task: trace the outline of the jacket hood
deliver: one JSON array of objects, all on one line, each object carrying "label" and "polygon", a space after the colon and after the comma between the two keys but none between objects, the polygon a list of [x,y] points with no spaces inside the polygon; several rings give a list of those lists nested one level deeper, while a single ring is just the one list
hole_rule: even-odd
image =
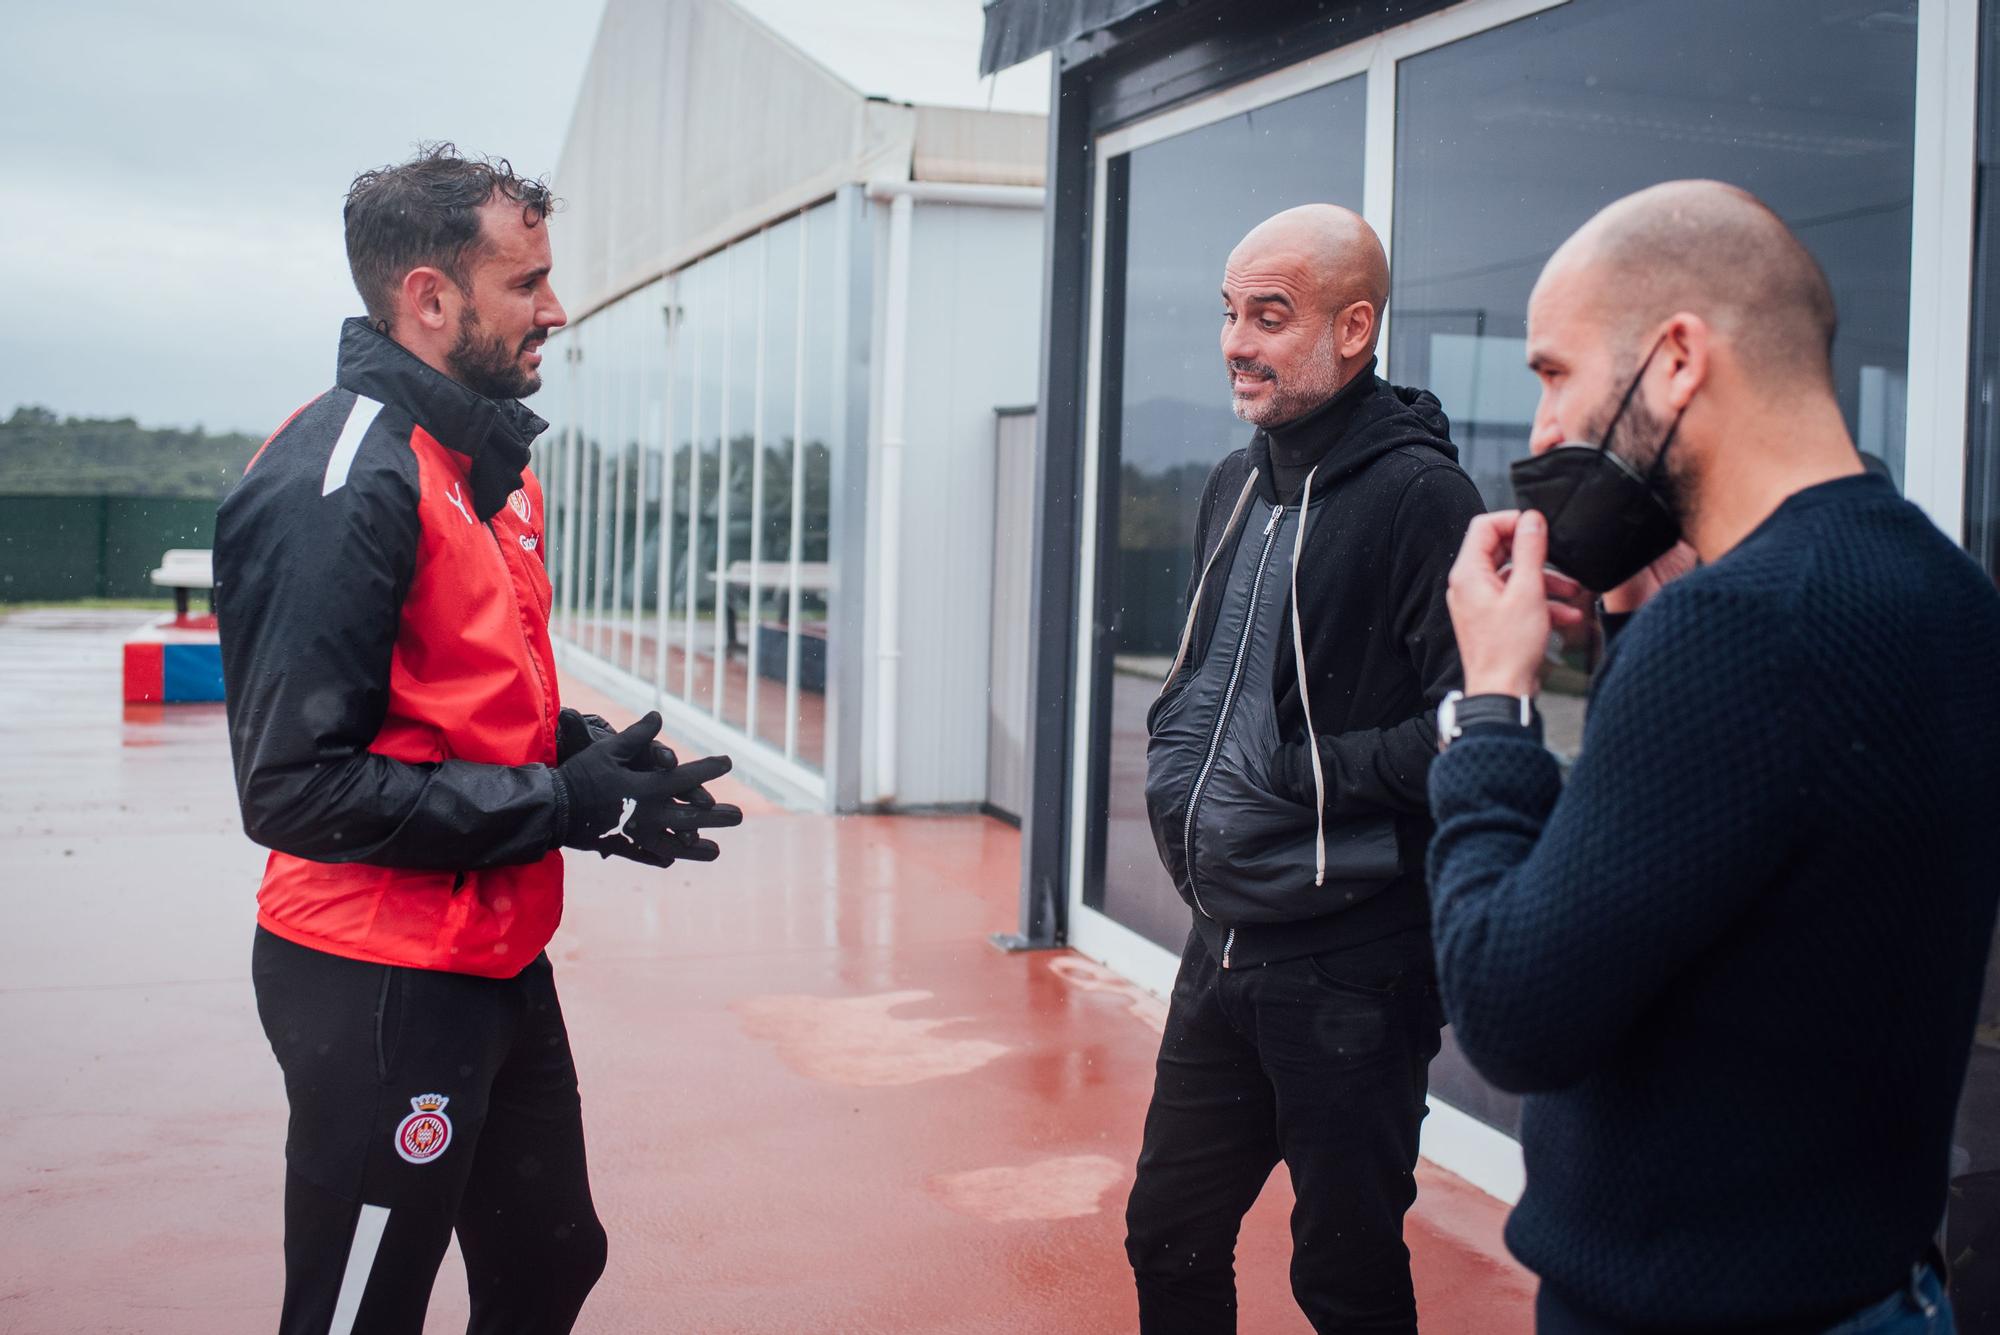
[{"label": "jacket hood", "polygon": [[550,425],[517,400],[493,400],[479,394],[426,364],[403,346],[362,319],[350,317],[342,326],[336,383],[341,388],[400,409],[440,443],[469,460],[475,511],[482,523],[495,515],[521,483],[534,440]]},{"label": "jacket hood", "polygon": [[[1315,495],[1330,484],[1361,471],[1384,455],[1409,446],[1427,446],[1455,464],[1460,454],[1450,438],[1450,423],[1438,398],[1428,390],[1391,385],[1377,376],[1340,428],[1338,439],[1329,446],[1314,483]],[[1276,501],[1268,433],[1259,429],[1248,446],[1248,462],[1259,471],[1258,488],[1267,500]]]}]

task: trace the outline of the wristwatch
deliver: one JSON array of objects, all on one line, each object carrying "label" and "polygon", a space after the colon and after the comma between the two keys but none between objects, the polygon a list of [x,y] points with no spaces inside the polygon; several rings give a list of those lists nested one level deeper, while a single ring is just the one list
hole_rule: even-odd
[{"label": "wristwatch", "polygon": [[1454,690],[1445,695],[1438,708],[1438,745],[1441,752],[1464,735],[1468,728],[1483,725],[1502,725],[1528,731],[1538,743],[1542,734],[1541,720],[1532,697],[1500,694],[1465,695],[1462,691]]}]

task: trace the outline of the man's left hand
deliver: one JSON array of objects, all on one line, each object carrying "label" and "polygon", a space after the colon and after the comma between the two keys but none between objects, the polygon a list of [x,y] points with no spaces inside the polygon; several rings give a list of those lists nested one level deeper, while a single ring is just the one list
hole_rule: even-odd
[{"label": "man's left hand", "polygon": [[[558,718],[558,764],[563,763],[593,743],[616,734],[620,730],[602,717],[565,707],[560,710]],[[647,768],[664,771],[674,769],[679,763],[675,751],[655,739],[649,752]],[[717,802],[705,787],[697,787],[680,799],[685,804],[703,810],[713,810]]]},{"label": "man's left hand", "polygon": [[1505,511],[1479,516],[1471,524],[1449,579],[1447,596],[1468,695],[1499,694],[1528,697],[1537,693],[1552,630],[1570,631],[1581,625],[1588,614],[1572,602],[1551,599],[1550,574],[1544,567],[1547,543],[1547,523],[1538,512]]}]

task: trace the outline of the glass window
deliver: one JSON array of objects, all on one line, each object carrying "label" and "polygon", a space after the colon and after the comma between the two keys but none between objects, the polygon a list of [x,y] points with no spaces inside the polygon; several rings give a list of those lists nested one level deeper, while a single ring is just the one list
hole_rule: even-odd
[{"label": "glass window", "polygon": [[714,581],[717,521],[717,481],[721,439],[726,342],[721,302],[724,298],[726,253],[705,259],[691,269],[690,339],[695,345],[693,438],[696,446],[691,461],[691,511],[686,535],[689,585],[687,674],[684,698],[696,708],[713,709],[715,704],[714,644],[716,602]]},{"label": "glass window", "polygon": [[562,472],[566,459],[572,416],[569,400],[569,357],[575,341],[573,335],[557,334],[545,347],[542,369],[543,387],[528,405],[550,425],[536,442],[532,469],[543,490],[541,523],[542,539],[540,550],[555,594],[551,607],[551,633],[560,633],[559,600],[563,562],[559,544],[563,528]]},{"label": "glass window", "polygon": [[656,282],[628,299],[633,306],[631,340],[638,363],[638,420],[636,424],[635,566],[633,575],[634,641],[629,670],[641,678],[652,676],[658,653],[660,556],[663,521],[661,490],[663,467],[667,371],[663,315],[665,282]]},{"label": "glass window", "polygon": [[[1965,524],[1970,549],[1991,576],[2000,581],[2000,2],[1983,0],[1980,18],[1981,33],[1976,228],[1969,448]],[[2000,936],[1989,945],[1986,987],[1978,1017],[1954,1143],[1946,1248],[1954,1267],[1953,1296],[1961,1329],[1968,1333],[2000,1331],[2000,1196]]]},{"label": "glass window", "polygon": [[846,255],[842,254],[838,204],[816,206],[806,215],[803,391],[803,459],[793,465],[800,484],[794,499],[792,540],[799,555],[799,593],[788,647],[796,662],[788,673],[788,726],[795,730],[788,748],[804,766],[817,771],[825,767],[826,689],[830,661],[829,636],[833,590],[830,544],[833,447],[841,437],[839,379],[846,370],[840,360],[845,344],[837,322],[846,305],[839,300],[840,286],[851,277]]},{"label": "glass window", "polygon": [[1146,715],[1179,643],[1199,492],[1214,464],[1247,440],[1251,429],[1234,418],[1219,348],[1219,287],[1226,256],[1248,230],[1273,213],[1306,202],[1330,202],[1359,210],[1362,204],[1365,79],[1357,76],[1133,150],[1108,163],[1103,354],[1099,393],[1101,510],[1098,559],[1093,811],[1086,903],[1170,949],[1178,950],[1188,931],[1188,913],[1160,865],[1145,809]]},{"label": "glass window", "polygon": [[691,524],[695,449],[696,367],[699,356],[698,337],[691,321],[694,283],[685,271],[669,279],[670,375],[669,493],[668,602],[663,638],[665,646],[663,688],[668,694],[685,698],[689,673],[690,568],[687,537]]},{"label": "glass window", "polygon": [[606,362],[609,351],[601,322],[590,331],[582,371],[586,397],[583,413],[586,445],[580,482],[581,581],[578,593],[579,641],[594,654],[599,650],[602,593],[607,529],[600,521],[606,510],[604,503],[604,460],[603,407],[606,396]]},{"label": "glass window", "polygon": [[556,632],[572,643],[816,770],[824,765],[832,455],[839,433],[840,284],[849,280],[834,205],[822,205],[768,228],[613,303],[564,332],[543,407],[559,425],[534,454],[548,497]]},{"label": "glass window", "polygon": [[716,575],[721,629],[720,650],[721,715],[728,724],[742,729],[748,725],[747,647],[752,623],[749,581],[753,529],[755,525],[753,485],[756,464],[759,342],[764,245],[761,233],[731,247],[728,253],[728,286],[725,298],[728,376],[719,502],[721,548]]},{"label": "glass window", "polygon": [[756,693],[754,732],[759,739],[781,752],[787,745],[787,690],[793,618],[790,607],[793,499],[796,489],[793,463],[804,459],[795,447],[799,431],[799,345],[802,337],[804,220],[794,217],[767,232],[763,316],[763,369],[760,501],[756,521],[758,592],[750,631],[752,688]]},{"label": "glass window", "polygon": [[1468,468],[1492,505],[1510,502],[1506,465],[1524,454],[1538,387],[1523,365],[1526,297],[1553,248],[1605,203],[1661,180],[1709,176],[1757,193],[1795,229],[1829,273],[1841,317],[1834,362],[1840,399],[1856,442],[1902,478],[1909,295],[1915,84],[1916,0],[1807,0],[1783,6],[1696,0],[1658,7],[1577,0],[1571,4],[1405,61],[1399,66],[1394,274],[1389,330],[1394,378],[1440,394]]},{"label": "glass window", "polygon": [[[1507,465],[1525,454],[1539,387],[1524,365],[1526,301],[1553,248],[1599,208],[1624,194],[1663,180],[1704,176],[1740,184],[1767,202],[1796,230],[1829,274],[1841,317],[1834,364],[1841,403],[1857,444],[1902,478],[1909,301],[1915,86],[1916,0],[1803,0],[1782,6],[1689,0],[1670,6],[1575,0],[1567,5],[1404,61],[1399,67],[1392,293],[1388,324],[1390,377],[1436,391],[1453,423],[1453,438],[1490,505],[1511,504]],[[1433,1088],[1452,1105],[1512,1130],[1516,1103],[1485,1088],[1448,1042],[1433,1068]],[[1585,675],[1553,672],[1542,703],[1551,747],[1572,754],[1581,741]]]},{"label": "glass window", "polygon": [[598,652],[614,663],[628,663],[630,658],[630,623],[627,600],[630,588],[631,548],[634,527],[632,520],[636,361],[630,336],[631,310],[629,297],[604,312],[607,341],[608,380],[606,410],[606,446],[611,455],[607,471],[608,526],[609,532],[608,584],[602,639]]}]

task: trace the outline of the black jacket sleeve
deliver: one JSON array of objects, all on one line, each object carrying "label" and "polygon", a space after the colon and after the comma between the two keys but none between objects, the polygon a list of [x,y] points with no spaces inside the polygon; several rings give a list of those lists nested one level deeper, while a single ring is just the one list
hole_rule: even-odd
[{"label": "black jacket sleeve", "polygon": [[1461,680],[1461,668],[1446,600],[1447,580],[1468,526],[1485,507],[1471,479],[1457,467],[1437,465],[1418,473],[1404,486],[1392,523],[1390,564],[1395,611],[1392,629],[1421,685],[1426,706],[1421,714],[1389,727],[1320,735],[1318,741],[1329,815],[1342,817],[1395,812],[1417,815],[1428,813],[1427,775],[1437,754],[1436,705]]},{"label": "black jacket sleeve", "polygon": [[[274,457],[257,462],[218,512],[214,560],[230,737],[244,831],[260,845],[311,860],[426,870],[461,870],[533,862],[561,842],[561,814],[551,771],[541,764],[512,767],[453,760],[411,765],[369,752],[387,712],[392,655],[418,550],[419,520],[414,462],[399,441],[366,441],[346,484],[323,496],[320,473]],[[370,433],[390,433],[381,422]]]}]

